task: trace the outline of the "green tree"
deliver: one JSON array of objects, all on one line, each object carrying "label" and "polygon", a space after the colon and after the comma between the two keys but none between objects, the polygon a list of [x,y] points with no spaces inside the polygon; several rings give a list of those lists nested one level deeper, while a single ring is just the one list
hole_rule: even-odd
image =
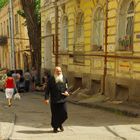
[{"label": "green tree", "polygon": [[[38,71],[38,75],[40,76],[41,64],[41,22],[40,5],[40,0],[20,0],[22,6],[22,10],[19,10],[18,12],[22,17],[26,19],[26,24],[28,32],[29,39],[31,50],[32,67],[36,67],[37,71]],[[9,0],[0,0],[0,8],[2,8],[5,4],[9,2]]]},{"label": "green tree", "polygon": [[7,0],[0,0],[0,9],[9,1]]},{"label": "green tree", "polygon": [[28,31],[29,39],[32,52],[31,54],[32,60],[32,67],[36,67],[36,68],[38,72],[38,76],[40,77],[41,65],[41,30],[40,13],[40,0],[21,0],[22,7],[23,11],[19,11],[18,13],[26,19],[26,23]]}]

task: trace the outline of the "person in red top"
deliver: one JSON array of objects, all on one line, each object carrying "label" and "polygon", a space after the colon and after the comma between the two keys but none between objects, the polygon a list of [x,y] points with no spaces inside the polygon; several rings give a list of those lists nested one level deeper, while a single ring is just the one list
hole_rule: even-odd
[{"label": "person in red top", "polygon": [[11,73],[9,72],[8,71],[7,76],[8,76],[5,81],[5,89],[6,87],[5,92],[6,97],[8,100],[8,106],[10,107],[12,104],[12,97],[14,93],[14,88],[16,87],[15,84],[14,78],[13,78]]}]

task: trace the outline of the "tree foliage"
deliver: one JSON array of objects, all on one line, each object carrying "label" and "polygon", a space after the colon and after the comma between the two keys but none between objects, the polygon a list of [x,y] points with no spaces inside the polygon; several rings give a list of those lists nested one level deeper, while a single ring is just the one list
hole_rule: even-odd
[{"label": "tree foliage", "polygon": [[39,25],[41,21],[40,6],[41,0],[35,0],[35,14],[38,20]]},{"label": "tree foliage", "polygon": [[7,0],[0,0],[0,9],[9,1]]},{"label": "tree foliage", "polygon": [[[36,67],[37,71],[38,69],[38,73],[40,76],[41,62],[41,22],[40,5],[40,1],[42,0],[20,0],[22,6],[22,10],[17,11],[19,15],[21,15],[24,19],[25,17],[26,23],[26,24],[28,32],[29,39],[31,52],[32,63],[32,67]],[[0,0],[0,9],[7,3],[10,1],[8,0]]]},{"label": "tree foliage", "polygon": [[35,66],[38,72],[38,75],[40,75],[41,65],[41,30],[40,13],[40,0],[21,0],[21,4],[22,4],[23,11],[19,11],[19,14],[23,16],[26,20],[27,30],[28,28],[28,34],[30,43],[31,51],[32,65],[34,68]]},{"label": "tree foliage", "polygon": [[[40,7],[40,0],[32,0],[34,1],[33,6],[34,4],[34,12],[37,19],[37,21],[40,25],[41,20]],[[26,19],[26,16],[23,9],[19,10],[18,9],[18,14],[22,16],[22,17]]]}]

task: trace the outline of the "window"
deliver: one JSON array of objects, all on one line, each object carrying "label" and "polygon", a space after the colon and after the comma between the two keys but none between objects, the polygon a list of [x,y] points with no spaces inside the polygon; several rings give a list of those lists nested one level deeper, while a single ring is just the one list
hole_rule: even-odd
[{"label": "window", "polygon": [[7,36],[9,36],[9,22],[7,18]]},{"label": "window", "polygon": [[62,46],[65,51],[68,47],[68,18],[66,16],[63,18],[62,25]]},{"label": "window", "polygon": [[75,43],[73,47],[75,48],[73,48],[74,52],[74,56],[73,61],[76,63],[84,63],[84,15],[82,11],[80,11],[77,15],[76,19],[76,23],[75,32],[76,30],[75,35]]},{"label": "window", "polygon": [[76,42],[77,44],[85,42],[84,41],[84,14],[81,12],[79,12],[77,16],[76,23]]},{"label": "window", "polygon": [[4,35],[6,35],[6,27],[5,20],[3,26],[4,26],[3,29]]},{"label": "window", "polygon": [[104,32],[104,16],[103,9],[100,7],[98,8],[97,9],[94,16],[93,21],[93,31],[92,35],[93,33],[93,37],[92,41],[93,40],[92,44],[93,46],[93,50],[99,51],[103,50],[103,46],[104,40],[103,42]]},{"label": "window", "polygon": [[19,33],[18,24],[18,14],[16,14],[15,17],[15,31],[17,35]]},{"label": "window", "polygon": [[3,35],[3,24],[1,22],[1,35]]},{"label": "window", "polygon": [[127,14],[127,18],[126,31],[126,36],[127,34],[130,38],[130,44],[132,47],[133,43],[133,38],[134,24],[134,4],[135,3],[131,2],[128,9]]},{"label": "window", "polygon": [[133,40],[134,24],[134,2],[129,0],[126,4],[126,1],[123,1],[121,7],[119,15],[119,28],[118,33],[119,31],[118,36],[118,50],[123,51],[132,51],[133,45]]}]

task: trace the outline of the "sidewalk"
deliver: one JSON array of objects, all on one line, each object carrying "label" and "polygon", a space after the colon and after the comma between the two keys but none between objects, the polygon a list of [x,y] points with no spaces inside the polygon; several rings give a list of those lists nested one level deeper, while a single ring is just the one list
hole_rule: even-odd
[{"label": "sidewalk", "polygon": [[[68,101],[75,104],[94,108],[101,109],[113,112],[118,114],[125,115],[133,117],[139,117],[140,115],[139,107],[140,107],[138,104],[134,104],[126,103],[119,101],[111,101],[104,96],[99,94],[98,94],[91,96],[84,94],[84,90],[79,90],[79,91],[72,95],[68,97]],[[9,108],[5,102],[4,101],[0,101],[0,136],[0,140],[8,140],[10,137],[13,131],[16,118],[16,116],[12,110],[12,108]],[[47,134],[41,135],[42,137],[48,137],[48,133],[49,133],[50,138],[51,138],[52,140],[54,135],[48,132],[49,130],[47,128]],[[37,94],[40,96],[44,96],[44,92],[36,92],[36,96]],[[136,126],[132,128],[137,131],[140,131],[140,127],[138,126]],[[75,128],[72,134],[75,133],[75,132],[77,128]],[[40,131],[42,132],[46,131],[46,129],[44,131],[44,129]],[[29,128],[29,133],[31,129],[32,128]],[[66,134],[66,139],[67,137],[67,132]],[[23,133],[19,133],[20,135]],[[23,128],[20,129],[23,130]],[[69,128],[67,128],[68,130],[69,130]],[[21,126],[16,126],[19,127]],[[70,127],[70,131],[71,129]]]},{"label": "sidewalk", "polygon": [[140,104],[136,103],[133,103],[121,101],[112,101],[108,98],[103,95],[99,94],[96,94],[91,96],[91,95],[89,96],[88,94],[84,94],[84,91],[82,90],[77,90],[74,94],[68,97],[68,101],[75,104],[80,105],[81,105],[93,108],[101,109],[112,112],[122,115],[125,115],[131,117],[140,117]]},{"label": "sidewalk", "polygon": [[11,108],[7,106],[7,104],[1,101],[0,102],[0,140],[8,140],[12,133],[14,128],[14,124],[16,117],[14,113],[13,113]]}]

